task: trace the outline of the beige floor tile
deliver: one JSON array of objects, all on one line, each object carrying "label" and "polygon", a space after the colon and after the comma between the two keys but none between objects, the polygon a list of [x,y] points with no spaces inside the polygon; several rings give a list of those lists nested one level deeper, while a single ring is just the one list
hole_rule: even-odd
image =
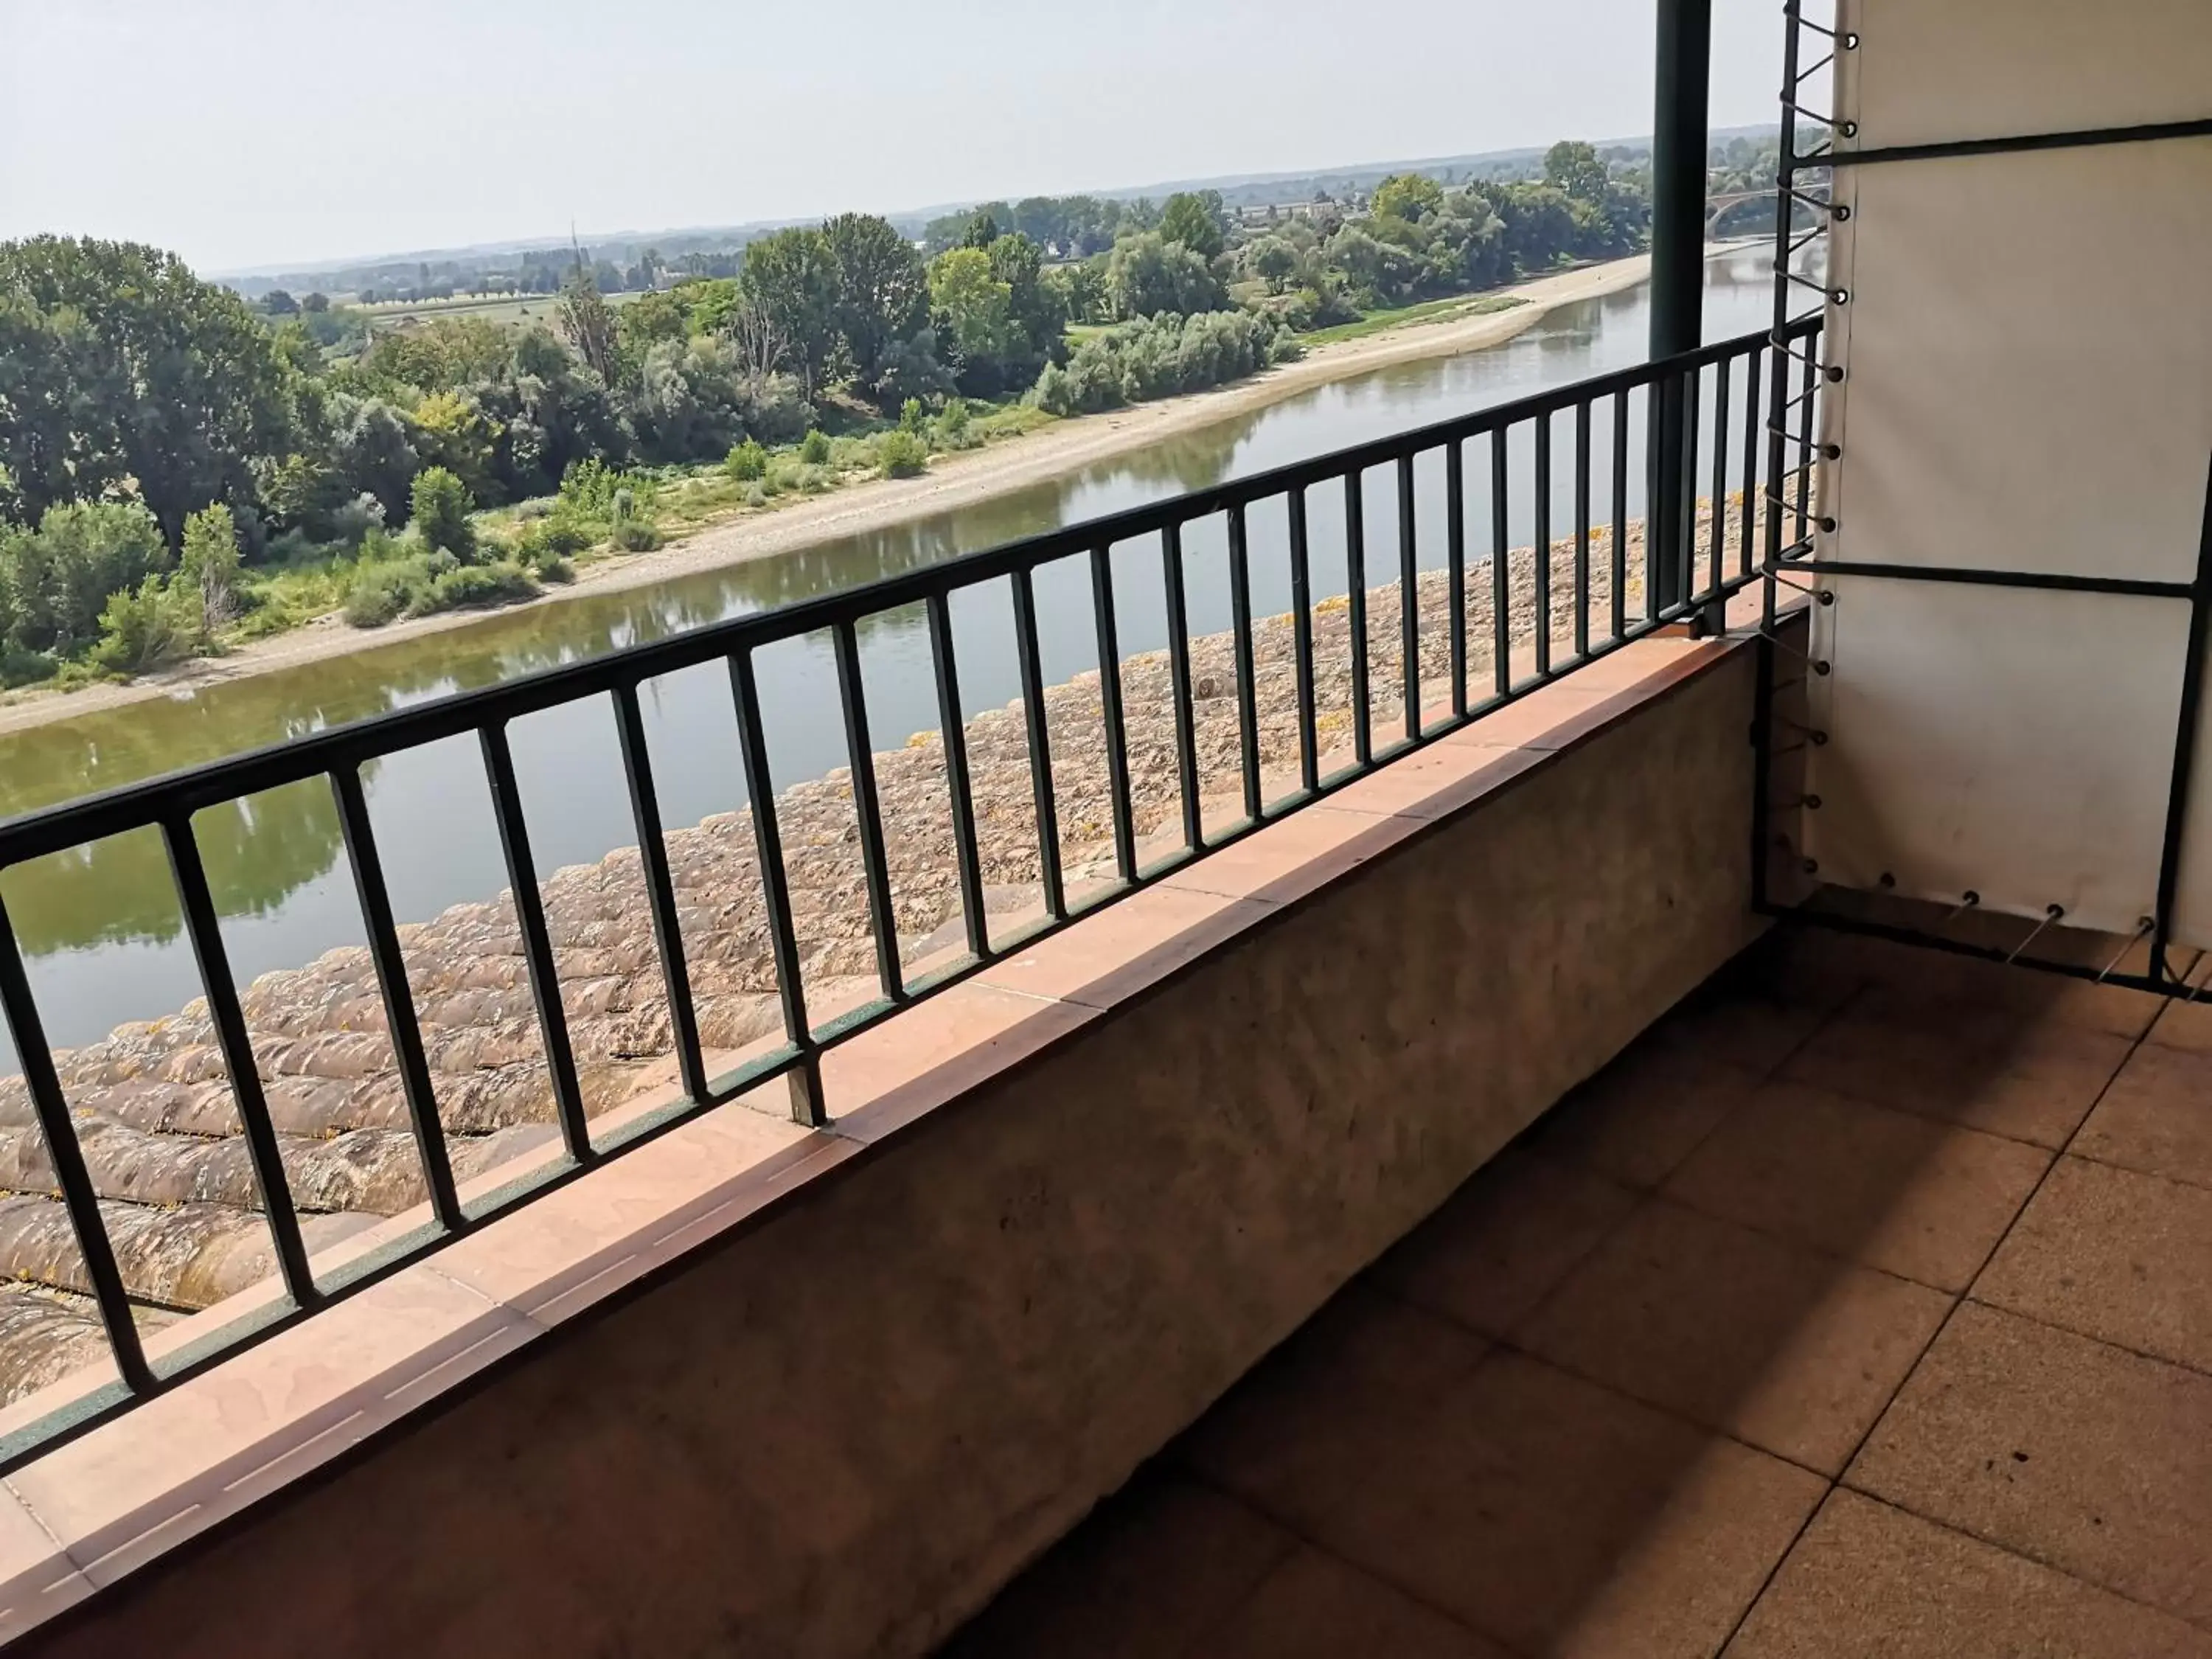
[{"label": "beige floor tile", "polygon": [[1689,1051],[1641,1042],[1550,1111],[1539,1125],[1533,1145],[1547,1154],[1574,1161],[1628,1186],[1648,1189],[1660,1185],[1716,1127],[1758,1086],[1758,1074]]},{"label": "beige floor tile", "polygon": [[1840,1471],[1942,1322],[1952,1303],[1946,1294],[1656,1200],[1599,1247],[1520,1334],[1519,1345],[1566,1368],[1832,1475]]},{"label": "beige floor tile", "polygon": [[1235,1501],[1186,1480],[1141,1475],[1040,1559],[941,1650],[940,1659],[1154,1659],[1205,1650],[1193,1645],[1240,1604],[1298,1547],[1296,1540]]},{"label": "beige floor tile", "polygon": [[1721,1127],[1674,1176],[1665,1191],[1690,1206],[1947,1291],[1963,1289],[2014,1218],[2050,1159],[2036,1147],[1873,1106],[1796,1084],[1769,1084]]},{"label": "beige floor tile", "polygon": [[1320,1552],[1307,1547],[1275,1571],[1248,1602],[1203,1640],[1206,1659],[1510,1659],[1504,1650],[1382,1583]]},{"label": "beige floor tile", "polygon": [[1389,1424],[1397,1415],[1424,1410],[1446,1389],[1462,1381],[1487,1351],[1486,1342],[1443,1319],[1354,1284],[1249,1374],[1177,1443],[1174,1454],[1204,1478],[1301,1532],[1339,1504],[1373,1468],[1379,1446],[1389,1444]]},{"label": "beige floor tile", "polygon": [[1507,1153],[1482,1170],[1429,1219],[1369,1270],[1371,1280],[1385,1291],[1488,1335],[1509,1334],[1602,1237],[1629,1214],[1638,1200],[1627,1188],[1571,1165],[1517,1151]]},{"label": "beige floor tile", "polygon": [[2064,1575],[1845,1490],[1838,1490],[1823,1507],[1727,1650],[1725,1659],[2212,1659],[2212,1637],[2162,1613],[2130,1602]]},{"label": "beige floor tile", "polygon": [[2127,1056],[2131,1045],[2128,1037],[2063,1023],[1987,1014],[1958,1003],[1932,1003],[1902,1019],[1850,1012],[1824,1027],[1784,1066],[1782,1076],[1861,1100],[2057,1149],[2064,1146]]},{"label": "beige floor tile", "polygon": [[1883,1418],[1847,1477],[1850,1486],[2116,1592],[2205,1625],[2212,1616],[2212,1378],[1990,1308],[1964,1304]]},{"label": "beige floor tile", "polygon": [[2071,1158],[2062,1159],[1973,1288],[1978,1299],[2212,1374],[2212,1191]]},{"label": "beige floor tile", "polygon": [[[2166,1000],[2152,994],[1988,960],[1906,946],[1859,1005],[1869,1012],[1910,1017],[1932,1002],[1959,1003],[2027,1021],[2047,1021],[2130,1038],[2141,1037],[2161,1012]],[[2100,969],[2112,958],[2109,940],[2055,952],[2057,957],[2082,954]],[[2008,921],[1997,938],[2008,949],[2021,937]]]},{"label": "beige floor tile", "polygon": [[2212,1054],[2170,1048],[2151,1040],[2139,1046],[2123,1067],[2069,1150],[2079,1156],[2201,1186],[2212,1187]]},{"label": "beige floor tile", "polygon": [[1518,1354],[1498,1352],[1427,1413],[1400,1423],[1397,1447],[1352,1500],[1328,1518],[1316,1542],[1519,1652],[1571,1659],[1660,1659],[1711,1654],[1750,1601],[1826,1488],[1820,1478]]},{"label": "beige floor tile", "polygon": [[1689,1051],[1765,1076],[1789,1058],[1829,1018],[1824,1008],[1750,992],[1717,992],[1708,988],[1671,1012],[1652,1027],[1648,1040],[1664,1046]]}]

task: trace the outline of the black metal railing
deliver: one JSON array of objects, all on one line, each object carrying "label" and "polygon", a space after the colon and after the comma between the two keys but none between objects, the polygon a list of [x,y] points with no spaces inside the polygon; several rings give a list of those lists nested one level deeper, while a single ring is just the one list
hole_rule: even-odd
[{"label": "black metal railing", "polygon": [[[1786,330],[1744,337],[836,593],[333,729],[0,823],[0,871],[136,830],[161,835],[270,1237],[282,1293],[243,1324],[153,1364],[143,1342],[94,1180],[85,1159],[13,926],[0,908],[0,994],[30,1100],[118,1373],[86,1401],[0,1449],[1,1469],[177,1382],[694,1115],[782,1078],[800,1122],[827,1124],[822,1057],[909,1003],[978,973],[1013,945],[988,927],[950,599],[963,589],[1009,583],[1036,829],[1041,915],[1023,945],[1332,792],[1404,750],[1429,742],[1667,625],[1697,617],[1760,574],[1759,514],[1768,501],[1797,522],[1768,545],[1803,540],[1808,425],[1771,406],[1796,380],[1770,352],[1814,359],[1815,319]],[[383,1249],[318,1274],[303,1231],[192,823],[196,812],[315,779],[331,788],[428,1201],[422,1225]],[[530,1181],[465,1202],[455,1171],[362,777],[372,762],[438,740],[473,738],[481,749],[564,1155]],[[598,697],[611,701],[683,1099],[596,1139],[589,1123],[507,727],[526,715]],[[748,795],[782,1033],[781,1043],[723,1075],[708,1074],[638,690],[662,675],[726,664],[738,736],[733,763]],[[823,1024],[811,1014],[769,766],[757,659],[775,643],[826,633],[832,647],[878,994]],[[965,945],[957,962],[911,981],[901,957],[858,630],[873,617],[918,604],[926,618]],[[1059,560],[1088,561],[1099,665],[1113,878],[1073,903],[1060,860],[1035,575]],[[1173,848],[1146,863],[1133,811],[1111,547],[1151,537],[1160,548],[1175,753]],[[1241,817],[1209,824],[1202,808],[1188,605],[1186,528],[1219,514],[1231,620]],[[1262,782],[1249,520],[1255,506],[1282,501],[1298,744],[1294,788],[1271,802]],[[1316,706],[1316,596],[1309,508],[1322,489],[1342,491],[1352,726],[1349,757],[1322,752]],[[1380,744],[1370,680],[1366,473],[1395,472],[1401,696],[1385,695]],[[1441,696],[1422,678],[1416,464],[1442,462],[1448,631]],[[1668,464],[1680,467],[1684,561],[1676,592],[1656,592],[1648,520],[1639,570],[1632,552],[1631,478],[1650,487]],[[1652,412],[1667,396],[1680,399],[1693,441],[1671,462],[1651,451]],[[1533,617],[1516,624],[1511,570],[1529,572]],[[1516,549],[1513,504],[1525,483],[1528,541]],[[1489,513],[1471,500],[1479,468]],[[1468,580],[1488,560],[1488,589]]]}]

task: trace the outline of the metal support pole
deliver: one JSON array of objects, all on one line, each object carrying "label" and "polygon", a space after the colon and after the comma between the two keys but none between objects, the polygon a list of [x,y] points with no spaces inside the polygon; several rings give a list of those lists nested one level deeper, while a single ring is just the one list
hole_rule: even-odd
[{"label": "metal support pole", "polygon": [[[1701,343],[1712,0],[1658,0],[1652,161],[1653,199],[1650,353],[1656,360],[1696,349]],[[1684,527],[1690,520],[1696,435],[1686,422],[1686,386],[1677,380],[1657,387],[1656,429],[1649,434],[1651,534],[1655,537],[1655,611],[1682,603],[1691,592],[1690,557]]]}]

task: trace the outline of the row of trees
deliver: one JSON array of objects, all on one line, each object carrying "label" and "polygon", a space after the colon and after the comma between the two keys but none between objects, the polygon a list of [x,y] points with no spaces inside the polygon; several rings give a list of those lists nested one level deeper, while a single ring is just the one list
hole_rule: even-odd
[{"label": "row of trees", "polygon": [[[34,616],[70,583],[70,628],[17,634],[19,651],[68,655],[100,614],[83,584],[137,592],[182,557],[191,515],[216,506],[248,567],[393,535],[417,513],[418,480],[435,469],[438,500],[463,510],[551,495],[581,466],[607,473],[722,460],[735,447],[787,445],[820,423],[945,408],[950,399],[1021,397],[1061,414],[1213,384],[1277,360],[1299,331],[1638,247],[1648,234],[1648,191],[1635,162],[1563,143],[1535,178],[1449,187],[1419,173],[1385,179],[1361,209],[1326,202],[1249,222],[1212,192],[1177,194],[1158,207],[1079,197],[999,204],[933,224],[920,245],[878,216],[853,213],[752,240],[733,275],[691,276],[615,305],[580,257],[572,260],[546,327],[459,318],[380,330],[360,309],[319,295],[268,294],[256,305],[198,279],[173,256],[137,245],[46,237],[0,245],[0,532],[16,538],[10,615]],[[139,512],[172,564],[158,569],[115,520],[92,539],[122,549],[112,559],[47,557],[36,548],[87,545],[87,523],[66,512],[120,506]],[[1716,157],[1736,177],[1759,157]]]}]

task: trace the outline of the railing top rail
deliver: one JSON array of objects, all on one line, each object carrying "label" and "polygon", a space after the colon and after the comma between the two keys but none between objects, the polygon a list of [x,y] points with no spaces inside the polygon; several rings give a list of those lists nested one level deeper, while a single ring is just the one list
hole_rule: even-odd
[{"label": "railing top rail", "polygon": [[[1668,358],[1638,363],[1565,386],[1028,538],[777,609],[712,623],[662,639],[343,724],[0,821],[0,869],[131,831],[185,820],[199,810],[312,778],[348,770],[388,754],[479,731],[576,700],[593,696],[931,599],[1109,544],[1150,534],[1420,453],[1573,409],[1747,354],[1775,343],[1764,329]],[[1802,339],[1819,330],[1820,318],[1809,315],[1784,330],[1784,339]]]}]

